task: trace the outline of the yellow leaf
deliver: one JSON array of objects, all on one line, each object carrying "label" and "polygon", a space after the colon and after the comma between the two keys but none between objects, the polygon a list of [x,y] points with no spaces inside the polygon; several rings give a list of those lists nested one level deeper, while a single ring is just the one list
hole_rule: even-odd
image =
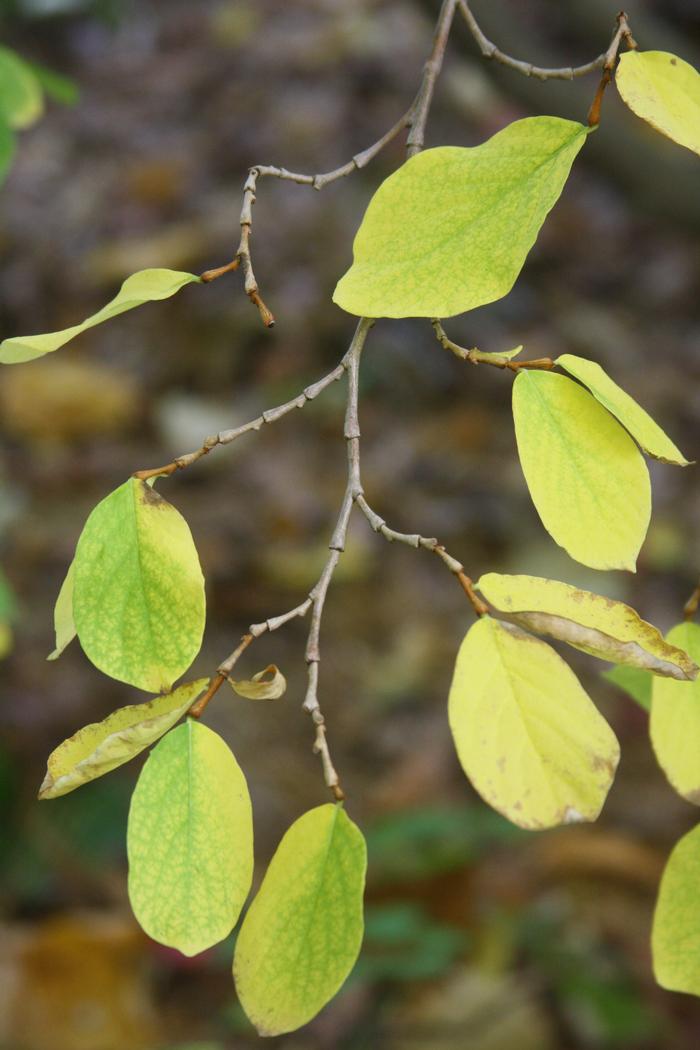
[{"label": "yellow leaf", "polygon": [[529,829],[546,828],[566,823],[596,820],[610,787],[619,758],[619,747],[615,735],[592,703],[571,670],[550,646],[518,629],[484,616],[471,628],[460,647],[449,698],[449,721],[461,764],[476,790],[490,805],[516,824]]},{"label": "yellow leaf", "polygon": [[66,740],[49,755],[46,775],[39,792],[39,799],[49,799],[64,795],[120,766],[143,751],[172,727],[190,707],[199,694],[207,687],[209,679],[200,679],[182,686],[170,693],[155,697],[150,701],[118,709],[101,722],[88,725]]},{"label": "yellow leaf", "polygon": [[549,372],[521,371],[513,384],[513,411],[518,450],[522,467],[534,504],[547,531],[577,561],[596,569],[626,569],[635,572],[636,558],[647,531],[651,510],[651,491],[647,467],[636,445],[614,418],[581,386],[564,376]]},{"label": "yellow leaf", "polygon": [[[685,683],[656,679],[653,684],[650,725],[651,741],[658,761],[669,781],[676,791],[691,802],[700,805],[700,688],[700,680]],[[700,658],[700,626],[694,623],[688,622],[676,626],[668,633],[668,641],[687,649],[696,660]]]},{"label": "yellow leaf", "polygon": [[633,112],[663,134],[695,153],[700,155],[700,75],[694,67],[671,53],[660,51],[629,51],[621,56],[616,73],[616,84],[621,97]]},{"label": "yellow leaf", "polygon": [[700,827],[696,827],[679,841],[672,852],[662,877],[654,917],[652,933],[652,949],[654,972],[658,984],[669,990],[700,995],[700,896],[697,889],[700,884]]},{"label": "yellow leaf", "polygon": [[658,674],[685,681],[697,677],[698,668],[685,651],[664,640],[657,628],[645,621],[628,605],[558,581],[525,575],[505,575],[490,573],[482,576],[477,585],[487,602],[505,618],[537,633],[548,634],[600,659],[645,669]]},{"label": "yellow leaf", "polygon": [[613,381],[598,363],[570,354],[563,354],[555,362],[576,379],[585,385],[599,402],[619,420],[646,453],[663,462],[683,466],[691,464],[659,426],[637,402]]}]

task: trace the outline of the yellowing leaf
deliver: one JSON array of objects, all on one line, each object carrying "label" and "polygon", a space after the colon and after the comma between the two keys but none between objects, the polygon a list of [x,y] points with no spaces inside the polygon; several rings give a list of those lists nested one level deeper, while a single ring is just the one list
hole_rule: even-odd
[{"label": "yellowing leaf", "polygon": [[616,82],[619,93],[631,110],[657,130],[679,144],[700,155],[700,75],[690,64],[670,53],[659,51],[629,51],[621,56],[616,73]]},{"label": "yellowing leaf", "polygon": [[557,359],[556,363],[571,375],[585,385],[599,402],[619,420],[646,453],[664,462],[687,467],[690,463],[671,440],[641,406],[614,382],[598,363],[570,354],[564,354]]},{"label": "yellowing leaf", "polygon": [[652,686],[654,678],[650,672],[634,667],[620,665],[601,672],[603,678],[624,692],[648,712],[651,710]]},{"label": "yellowing leaf", "polygon": [[251,806],[246,780],[230,749],[216,733],[190,718],[184,724],[170,731],[157,745],[144,766],[132,798],[128,824],[129,896],[136,919],[150,937],[191,957],[224,939],[234,927],[251,886],[253,867],[253,835]]},{"label": "yellowing leaf", "polygon": [[29,65],[13,51],[4,47],[0,47],[0,118],[13,129],[23,129],[34,123],[43,113],[43,96],[39,82]]},{"label": "yellowing leaf", "polygon": [[619,748],[615,735],[587,696],[572,671],[550,646],[518,629],[484,616],[469,630],[459,651],[449,698],[449,721],[461,765],[478,793],[499,812],[523,828],[540,829],[571,822],[596,820],[609,789],[619,760]]},{"label": "yellowing leaf", "polygon": [[279,698],[285,693],[287,684],[284,676],[275,665],[270,665],[254,675],[251,680],[245,680],[235,681],[228,679],[230,685],[237,694],[248,699],[257,699],[270,700]]},{"label": "yellowing leaf", "polygon": [[359,952],[363,934],[362,904],[366,869],[366,849],[363,835],[341,807],[327,803],[306,813],[287,830],[272,860],[259,891],[245,917],[236,944],[233,968],[237,991],[242,1007],[261,1035],[272,1036],[292,1031],[311,1020],[339,989],[350,972]]},{"label": "yellowing leaf", "polygon": [[628,569],[635,572],[637,555],[647,531],[651,510],[651,494],[649,476],[644,460],[631,438],[609,413],[583,388],[564,376],[548,372],[521,371],[513,384],[513,411],[518,450],[522,467],[534,504],[547,531],[577,561],[596,569]]},{"label": "yellowing leaf", "polygon": [[56,660],[70,643],[76,635],[73,613],[73,585],[74,561],[69,568],[58,595],[54,611],[54,622],[56,646],[52,653],[46,658],[51,661]]},{"label": "yellowing leaf", "polygon": [[354,262],[335,289],[334,302],[353,315],[375,317],[448,317],[502,298],[510,291],[550,209],[559,198],[574,159],[584,143],[588,130],[578,123],[554,117],[538,116],[516,121],[480,145],[472,148],[442,147],[426,150],[410,159],[381,185],[370,203],[354,242]]},{"label": "yellowing leaf", "polygon": [[700,895],[697,890],[700,885],[700,825],[684,836],[673,849],[662,877],[654,917],[652,935],[652,952],[655,977],[660,985],[669,990],[700,995]]},{"label": "yellowing leaf", "polygon": [[576,648],[604,660],[629,665],[681,680],[694,679],[698,673],[698,668],[685,651],[664,640],[657,628],[645,621],[628,605],[558,581],[525,575],[505,575],[490,573],[482,576],[477,585],[487,602],[503,616],[523,627],[564,641]]},{"label": "yellowing leaf", "polygon": [[181,686],[172,693],[162,695],[144,703],[122,707],[100,722],[88,725],[66,740],[49,755],[46,775],[39,792],[40,800],[59,797],[111,771],[139,754],[169,730],[191,706],[197,697],[208,685],[208,679],[201,679]]},{"label": "yellowing leaf", "polygon": [[187,670],[200,649],[205,619],[204,581],[190,530],[182,516],[149,485],[132,477],[98,504],[89,517],[78,542],[74,563],[73,615],[81,646],[94,665],[110,676],[150,692],[168,691],[174,680]]},{"label": "yellowing leaf", "polygon": [[6,622],[0,620],[0,659],[4,659],[11,651],[13,646],[13,632],[11,626]]},{"label": "yellowing leaf", "polygon": [[[674,789],[691,802],[700,805],[700,678],[693,682],[669,682],[660,680],[653,681],[650,729],[651,741],[659,763]],[[668,634],[669,641],[686,649],[695,660],[700,660],[700,626],[691,622],[685,622],[674,627]]]},{"label": "yellowing leaf", "polygon": [[20,363],[35,359],[58,349],[86,330],[129,310],[142,305],[146,302],[169,298],[187,284],[200,281],[199,277],[188,273],[163,269],[145,269],[134,274],[126,279],[117,295],[101,309],[81,323],[58,332],[36,335],[12,337],[0,342],[0,363]]}]

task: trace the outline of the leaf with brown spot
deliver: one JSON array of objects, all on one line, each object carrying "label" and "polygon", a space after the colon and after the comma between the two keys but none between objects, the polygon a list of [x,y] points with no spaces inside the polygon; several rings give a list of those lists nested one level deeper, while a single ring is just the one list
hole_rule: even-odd
[{"label": "leaf with brown spot", "polygon": [[458,755],[465,773],[484,800],[513,822],[527,829],[542,829],[562,824],[596,819],[610,787],[619,757],[619,747],[614,734],[588,697],[571,670],[550,646],[517,628],[483,616],[468,632],[459,651],[449,698],[449,720]]},{"label": "leaf with brown spot", "polygon": [[683,649],[664,640],[658,629],[645,621],[628,605],[558,581],[525,575],[503,575],[489,572],[478,581],[477,588],[499,616],[537,633],[549,635],[597,658],[650,671],[655,674],[684,681],[696,679],[699,668]]},{"label": "leaf with brown spot", "polygon": [[62,743],[49,756],[46,775],[39,792],[38,799],[50,799],[69,793],[82,785],[111,771],[142,752],[171,728],[185,713],[208,684],[208,679],[200,679],[181,686],[171,693],[155,697],[150,701],[118,709],[101,722],[87,725]]}]

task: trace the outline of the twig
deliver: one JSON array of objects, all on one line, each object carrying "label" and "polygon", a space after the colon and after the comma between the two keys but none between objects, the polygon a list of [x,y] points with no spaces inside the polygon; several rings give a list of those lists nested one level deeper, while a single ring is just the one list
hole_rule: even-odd
[{"label": "twig", "polygon": [[683,609],[685,620],[692,620],[700,606],[700,581],[686,602]]},{"label": "twig", "polygon": [[417,534],[401,533],[388,526],[383,518],[372,509],[363,494],[359,494],[356,498],[356,503],[374,531],[381,535],[389,542],[398,542],[417,549],[421,548],[437,555],[456,578],[465,592],[476,615],[481,616],[489,612],[489,607],[475,593],[471,579],[465,574],[463,565],[448,552],[442,544],[435,538],[427,538]]},{"label": "twig", "polygon": [[318,680],[320,656],[319,635],[327,592],[341,554],[345,548],[348,526],[353,504],[362,492],[359,469],[359,445],[360,433],[358,415],[358,382],[360,358],[368,332],[374,323],[372,319],[363,318],[359,322],[346,358],[348,381],[344,432],[347,454],[347,478],[345,491],[337,521],[329,545],[330,552],[318,582],[310,593],[313,609],[305,653],[308,672],[308,682],[303,708],[311,717],[316,727],[315,751],[321,756],[326,784],[338,800],[344,797],[337,773],[332,762],[326,737],[325,721],[318,699]]},{"label": "twig", "polygon": [[[220,664],[205,694],[195,702],[189,712],[190,716],[198,718],[232,671],[239,658],[255,638],[279,628],[293,618],[302,617],[311,609],[312,614],[305,652],[308,680],[303,708],[312,718],[315,728],[314,750],[321,758],[325,783],[337,801],[345,797],[329,751],[325,719],[318,700],[318,667],[320,660],[319,636],[326,595],[336,567],[345,545],[349,520],[354,501],[361,492],[359,468],[358,382],[359,360],[369,330],[374,323],[373,319],[361,319],[350,346],[339,366],[320,382],[325,386],[347,371],[348,386],[344,432],[347,450],[347,482],[338,518],[329,545],[330,553],[318,580],[305,601],[287,613],[251,626],[231,655]],[[289,401],[287,411],[301,406]],[[260,429],[249,424],[247,429]],[[140,472],[140,476],[149,472]]]},{"label": "twig", "polygon": [[595,127],[599,124],[602,101],[606,88],[612,78],[613,71],[620,47],[623,39],[629,49],[636,49],[637,45],[631,33],[625,11],[620,11],[617,16],[616,29],[608,49],[604,57],[602,76],[588,114],[587,122],[589,127]]},{"label": "twig", "polygon": [[467,349],[452,341],[445,332],[439,320],[433,320],[432,324],[436,337],[443,347],[462,360],[466,360],[473,364],[486,364],[501,369],[516,372],[523,369],[550,370],[555,367],[555,362],[549,357],[520,361],[514,361],[504,356],[481,351],[476,348]]},{"label": "twig", "polygon": [[[483,56],[518,72],[527,77],[532,77],[543,81],[553,79],[571,80],[588,74],[604,67],[612,46],[588,63],[574,67],[549,68],[536,66],[531,63],[516,59],[504,53],[483,33],[474,16],[467,0],[457,0],[460,11]],[[617,35],[616,31],[613,41]]]},{"label": "twig", "polygon": [[299,395],[280,405],[266,410],[253,420],[236,428],[221,431],[217,434],[207,437],[200,448],[194,451],[180,456],[162,467],[136,471],[132,476],[143,481],[158,476],[168,476],[191,465],[207,454],[215,447],[231,444],[243,435],[252,431],[259,431],[263,426],[277,421],[296,409],[300,409],[313,400],[329,386],[341,378],[346,369],[350,351],[349,350],[339,364],[328,374],[304,389]]},{"label": "twig", "polygon": [[306,615],[312,603],[310,596],[302,603],[286,613],[259,623],[250,625],[246,634],[243,635],[237,648],[221,663],[212,679],[206,692],[193,704],[188,713],[192,717],[199,718],[212,698],[227,679],[241,655],[255,639],[265,633],[274,631],[296,617],[302,617]]},{"label": "twig", "polygon": [[410,120],[410,130],[407,140],[407,154],[410,158],[421,151],[424,145],[425,129],[434,91],[435,84],[440,73],[456,7],[456,0],[443,0],[435,29],[432,51],[424,66],[422,81],[412,109]]},{"label": "twig", "polygon": [[206,271],[201,276],[206,283],[242,266],[244,276],[244,288],[251,301],[257,306],[264,324],[269,328],[275,325],[274,316],[262,300],[253,268],[250,244],[252,232],[252,208],[256,201],[257,185],[260,178],[271,177],[320,190],[331,183],[363,168],[406,128],[410,129],[407,141],[407,150],[409,158],[423,148],[425,129],[436,81],[440,72],[457,0],[444,0],[437,21],[431,54],[424,67],[421,83],[417,94],[408,109],[390,129],[369,147],[352,157],[349,161],[327,173],[311,174],[297,173],[275,165],[254,164],[249,170],[243,187],[243,199],[240,217],[241,236],[234,259],[226,265]]}]

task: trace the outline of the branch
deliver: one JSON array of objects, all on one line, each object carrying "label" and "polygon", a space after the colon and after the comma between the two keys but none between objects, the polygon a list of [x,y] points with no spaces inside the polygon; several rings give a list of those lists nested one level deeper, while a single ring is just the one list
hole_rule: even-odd
[{"label": "branch", "polygon": [[[488,59],[493,60],[526,76],[542,80],[556,79],[571,80],[605,67],[614,44],[616,55],[622,36],[632,41],[624,12],[620,13],[614,36],[608,49],[589,62],[576,67],[547,68],[536,66],[531,63],[516,59],[504,53],[484,34],[471,11],[468,0],[457,0],[460,11],[483,56]],[[623,21],[625,28],[620,36],[618,35]],[[629,42],[630,47],[637,46]]]},{"label": "branch", "polygon": [[246,634],[243,635],[237,648],[219,666],[216,674],[211,680],[207,691],[192,706],[188,712],[189,716],[199,718],[212,698],[227,679],[242,654],[255,639],[266,633],[274,631],[296,617],[304,617],[313,602],[309,597],[300,605],[285,613],[257,624],[250,625]]},{"label": "branch", "polygon": [[434,91],[435,84],[440,73],[456,7],[456,0],[443,0],[436,25],[432,51],[424,66],[422,82],[411,110],[410,123],[410,130],[407,140],[407,154],[409,158],[421,151],[424,145],[425,129]]},{"label": "branch", "polygon": [[481,616],[489,613],[489,606],[476,595],[471,578],[466,575],[463,565],[448,552],[442,544],[435,538],[426,538],[418,534],[408,534],[399,532],[387,526],[386,521],[370,507],[362,493],[356,497],[356,503],[374,531],[382,535],[389,542],[399,542],[417,549],[421,548],[437,555],[443,562],[450,572],[454,574],[468,598],[476,615]]},{"label": "branch", "polygon": [[[199,719],[212,698],[227,679],[241,655],[255,639],[282,626],[294,618],[303,617],[313,609],[305,653],[308,681],[303,708],[312,718],[315,728],[314,750],[321,758],[325,782],[337,801],[345,797],[329,751],[325,721],[318,699],[318,667],[320,660],[319,634],[327,592],[346,540],[348,525],[354,501],[361,491],[359,472],[358,378],[360,356],[369,330],[374,323],[373,319],[361,319],[350,346],[339,366],[311,388],[318,392],[347,371],[348,387],[344,433],[347,445],[347,482],[339,514],[329,546],[330,553],[320,577],[304,602],[284,614],[250,626],[237,647],[219,666],[207,690],[190,708],[189,715]],[[302,396],[272,411],[275,419],[295,407],[303,407]],[[254,422],[227,434],[238,434],[250,429],[260,429]],[[269,412],[258,418],[263,421],[271,421]],[[194,457],[205,454],[200,450]],[[150,472],[140,472],[140,477]]]},{"label": "branch", "polygon": [[207,437],[199,449],[182,455],[162,467],[137,471],[131,476],[141,480],[147,480],[153,477],[168,476],[193,464],[206,455],[215,447],[231,444],[249,431],[259,431],[263,426],[277,421],[296,409],[300,409],[313,400],[329,386],[341,378],[348,366],[350,351],[348,351],[339,364],[328,374],[304,389],[299,395],[280,405],[266,410],[253,420],[236,428],[221,431],[217,434]]},{"label": "branch", "polygon": [[618,14],[616,29],[604,59],[602,76],[588,114],[588,127],[595,127],[599,124],[600,118],[601,105],[605,90],[612,78],[612,74],[621,44],[623,39],[629,49],[636,49],[637,45],[631,33],[626,14],[623,10]]},{"label": "branch", "polygon": [[359,469],[359,447],[358,394],[359,362],[368,332],[374,323],[373,319],[362,318],[359,322],[346,358],[348,381],[344,433],[347,452],[347,478],[345,491],[337,521],[329,545],[330,553],[318,582],[310,593],[313,608],[305,655],[308,671],[308,683],[303,708],[311,717],[316,727],[315,751],[321,756],[326,783],[337,799],[343,799],[343,793],[328,750],[325,722],[318,699],[318,666],[320,662],[319,636],[327,592],[341,554],[345,548],[348,526],[354,502],[362,492]]},{"label": "branch", "polygon": [[476,348],[467,349],[452,341],[445,332],[439,320],[433,320],[432,324],[436,337],[443,347],[462,360],[466,360],[473,364],[486,364],[501,369],[515,372],[526,369],[543,370],[550,370],[555,367],[555,362],[550,358],[532,359],[518,362],[496,354],[484,352]]}]

